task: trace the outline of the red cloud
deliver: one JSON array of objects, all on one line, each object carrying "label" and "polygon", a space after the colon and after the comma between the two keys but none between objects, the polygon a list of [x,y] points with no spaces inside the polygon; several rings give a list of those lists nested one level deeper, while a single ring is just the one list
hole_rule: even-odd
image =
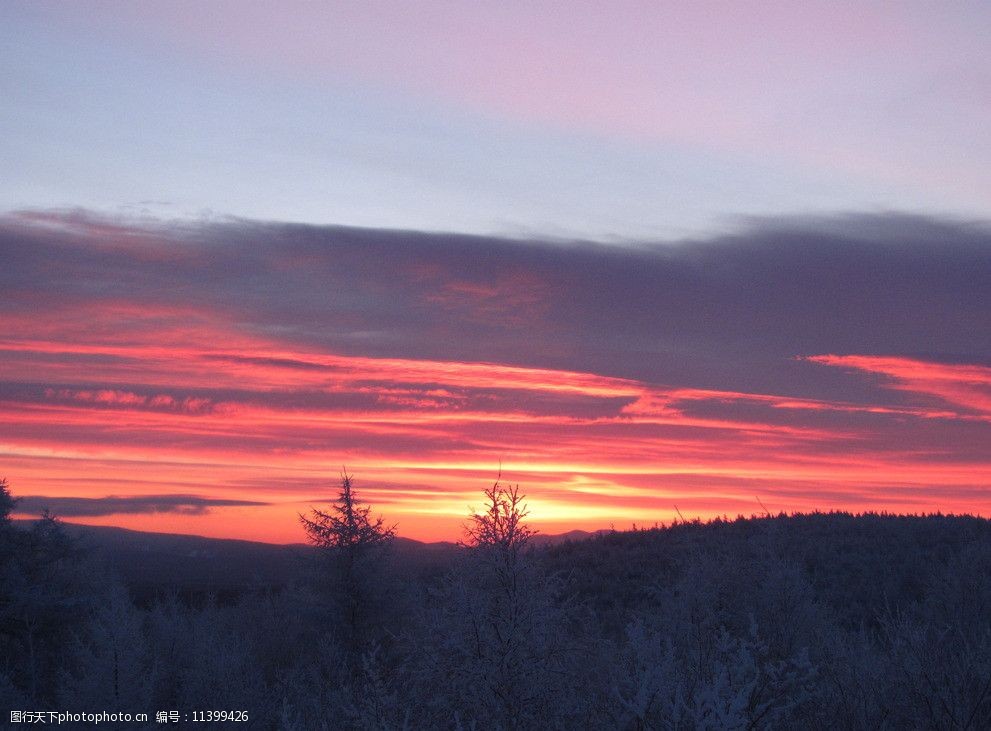
[{"label": "red cloud", "polygon": [[991,419],[991,368],[978,365],[958,365],[928,362],[910,358],[851,355],[817,355],[805,359],[813,362],[887,376],[886,387],[924,396],[935,397],[968,413],[975,413]]}]

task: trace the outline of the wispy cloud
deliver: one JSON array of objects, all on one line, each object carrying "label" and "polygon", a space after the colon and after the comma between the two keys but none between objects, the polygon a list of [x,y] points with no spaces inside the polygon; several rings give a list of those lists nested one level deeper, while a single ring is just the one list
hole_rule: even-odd
[{"label": "wispy cloud", "polygon": [[991,367],[975,365],[936,363],[910,358],[846,355],[824,355],[809,357],[810,361],[882,375],[888,379],[885,386],[920,396],[933,397],[966,413],[975,413],[986,419],[991,419]]}]

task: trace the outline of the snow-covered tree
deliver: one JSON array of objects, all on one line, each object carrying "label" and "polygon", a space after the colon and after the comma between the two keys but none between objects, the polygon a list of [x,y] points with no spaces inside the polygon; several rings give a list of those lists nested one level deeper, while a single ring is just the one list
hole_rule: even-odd
[{"label": "snow-covered tree", "polygon": [[566,631],[567,615],[558,600],[554,578],[542,570],[529,543],[534,531],[525,524],[527,513],[523,495],[515,488],[504,487],[497,482],[483,493],[486,501],[482,511],[473,511],[467,524],[460,560],[432,601],[434,611],[428,635],[432,643],[423,658],[427,665],[426,676],[436,690],[433,697],[438,718],[448,714],[444,722],[467,727],[510,729],[555,727],[575,695],[568,693],[572,642]]},{"label": "snow-covered tree", "polygon": [[[384,550],[395,537],[395,526],[386,524],[381,516],[372,518],[370,507],[359,500],[352,484],[352,478],[345,471],[341,478],[341,486],[337,497],[326,510],[312,509],[309,515],[299,516],[310,543],[320,549],[318,591],[324,601],[332,605],[340,631],[341,642],[356,658],[367,650],[374,638],[376,624],[386,601],[383,571]],[[356,661],[353,669],[360,667]]]},{"label": "snow-covered tree", "polygon": [[136,609],[122,587],[113,587],[91,611],[89,620],[79,633],[69,652],[70,670],[60,679],[59,700],[66,707],[88,707],[92,705],[108,708],[142,710],[152,704],[157,666],[150,654],[142,626],[141,612]]}]

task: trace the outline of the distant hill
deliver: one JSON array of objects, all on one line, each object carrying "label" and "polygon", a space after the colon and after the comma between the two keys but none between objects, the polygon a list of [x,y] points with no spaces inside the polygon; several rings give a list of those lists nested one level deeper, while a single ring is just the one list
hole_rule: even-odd
[{"label": "distant hill", "polygon": [[564,543],[582,541],[589,539],[602,534],[612,532],[608,529],[605,529],[591,532],[580,530],[573,530],[565,533],[548,535],[538,533],[531,538],[531,543],[536,546],[555,546]]},{"label": "distant hill", "polygon": [[[173,589],[183,592],[215,592],[221,594],[255,588],[272,588],[282,586],[297,574],[305,557],[313,554],[313,549],[305,545],[278,545],[250,541],[134,531],[122,528],[64,523],[66,533],[78,540],[81,548],[93,554],[115,572],[136,595]],[[15,521],[24,527],[33,521]]]},{"label": "distant hill", "polygon": [[[285,545],[233,539],[220,539],[191,535],[145,532],[113,527],[64,523],[66,532],[78,540],[84,549],[93,553],[115,572],[134,593],[139,596],[174,589],[181,592],[239,593],[244,590],[281,587],[296,577],[308,559],[314,557],[315,549],[305,543]],[[431,573],[443,569],[456,545],[451,542],[425,543],[406,538],[397,538],[394,544],[395,559],[413,571]],[[537,546],[553,546],[591,538],[598,533],[575,530],[559,535],[536,534],[532,542]],[[33,520],[14,521],[24,528]]]},{"label": "distant hill", "polygon": [[[183,593],[214,593],[222,596],[254,589],[271,589],[283,587],[297,576],[316,555],[316,549],[307,544],[278,544],[232,539],[222,539],[191,535],[144,532],[115,527],[63,523],[66,533],[79,541],[79,546],[115,572],[136,596],[141,597],[174,590]],[[432,572],[445,565],[456,544],[447,542],[425,543],[405,538],[397,538],[393,545],[395,560],[417,572]],[[25,528],[35,521],[18,519],[14,524]]]}]

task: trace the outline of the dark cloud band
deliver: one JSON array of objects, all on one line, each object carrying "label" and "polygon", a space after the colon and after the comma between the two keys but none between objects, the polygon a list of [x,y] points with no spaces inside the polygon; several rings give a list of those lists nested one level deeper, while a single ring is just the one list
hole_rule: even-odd
[{"label": "dark cloud band", "polygon": [[61,517],[93,517],[126,514],[148,514],[171,513],[200,515],[208,512],[211,508],[226,507],[258,507],[270,504],[256,501],[208,498],[186,495],[109,496],[97,498],[67,497],[27,495],[19,499],[16,508],[17,513],[39,515],[46,509]]}]

